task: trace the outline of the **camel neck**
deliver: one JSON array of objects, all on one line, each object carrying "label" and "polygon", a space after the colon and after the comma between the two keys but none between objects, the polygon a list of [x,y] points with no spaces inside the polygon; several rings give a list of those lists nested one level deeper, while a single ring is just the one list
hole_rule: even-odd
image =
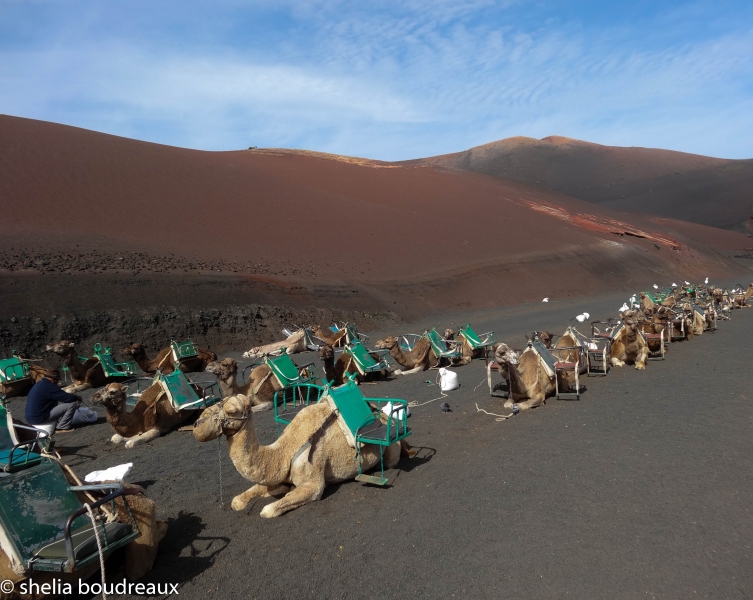
[{"label": "camel neck", "polygon": [[280,455],[268,446],[260,446],[255,430],[252,416],[250,411],[248,417],[242,428],[233,435],[227,438],[229,453],[231,459],[235,467],[244,478],[257,483],[263,481],[263,474],[268,471],[271,463],[278,460]]}]

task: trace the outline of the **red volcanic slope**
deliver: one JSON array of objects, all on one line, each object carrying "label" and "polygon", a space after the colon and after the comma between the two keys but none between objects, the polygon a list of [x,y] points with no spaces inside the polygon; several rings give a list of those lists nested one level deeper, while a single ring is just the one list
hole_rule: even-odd
[{"label": "red volcanic slope", "polygon": [[294,266],[311,274],[306,278],[320,285],[354,285],[386,305],[398,288],[423,298],[430,308],[511,303],[548,289],[571,293],[624,288],[626,282],[649,278],[647,270],[673,277],[729,276],[742,268],[712,249],[744,247],[748,238],[732,232],[703,227],[703,237],[668,222],[654,222],[636,215],[626,215],[537,187],[471,172],[445,171],[418,165],[399,165],[306,152],[272,150],[201,152],[136,141],[55,124],[5,116],[0,118],[0,204],[3,208],[3,246],[32,249],[100,248],[213,259],[265,262],[281,275]]},{"label": "red volcanic slope", "polygon": [[432,165],[473,171],[533,184],[620,211],[647,213],[720,227],[753,232],[753,160],[728,160],[658,149],[604,146],[552,135],[541,140],[523,137],[515,137],[479,146],[463,152],[427,158],[403,163]]}]

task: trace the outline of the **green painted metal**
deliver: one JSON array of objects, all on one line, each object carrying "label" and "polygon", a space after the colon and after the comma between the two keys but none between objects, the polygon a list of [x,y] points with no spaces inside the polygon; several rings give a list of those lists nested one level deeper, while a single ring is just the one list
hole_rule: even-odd
[{"label": "green painted metal", "polygon": [[[74,491],[85,488],[71,488],[59,466],[53,461],[45,460],[35,467],[0,479],[0,526],[10,547],[5,550],[13,555],[10,560],[21,563],[26,569],[44,571],[72,572],[100,558],[89,518],[85,514],[72,518],[69,531],[77,535],[77,545],[84,541],[82,534],[89,527],[89,538],[94,544],[88,543],[85,547],[94,550],[89,556],[76,555],[60,551],[61,542],[65,537],[65,526],[69,519],[78,511],[84,510]],[[103,535],[103,551],[107,554],[131,541],[141,534],[131,524],[120,524],[116,540],[112,540],[113,526],[107,531],[100,522],[99,527]],[[113,488],[109,486],[83,486],[87,488]]]},{"label": "green painted metal", "polygon": [[11,358],[4,359],[0,359],[0,384],[17,382],[30,377],[28,362],[21,360],[14,352]]},{"label": "green painted metal", "polygon": [[283,389],[295,384],[310,383],[314,381],[319,377],[313,363],[299,368],[288,355],[284,353],[278,356],[266,355],[263,358],[263,362],[268,365],[274,375]]},{"label": "green painted metal", "polygon": [[273,401],[274,409],[274,419],[276,423],[278,436],[280,433],[279,425],[288,425],[301,409],[320,400],[324,391],[324,387],[311,383],[304,383],[300,384],[296,384],[275,392]]},{"label": "green painted metal", "polygon": [[169,397],[172,405],[175,410],[187,410],[204,409],[222,400],[221,395],[217,394],[206,395],[200,396],[190,381],[182,371],[176,369],[173,373],[167,374],[158,373],[154,380],[159,382]]},{"label": "green painted metal", "polygon": [[199,357],[199,347],[190,340],[182,342],[171,341],[171,350],[173,354],[173,357],[176,362],[181,362],[188,359]]},{"label": "green painted metal", "polygon": [[377,372],[390,368],[390,364],[387,361],[386,357],[382,357],[378,362],[360,341],[344,348],[344,352],[350,356],[361,375],[368,373]]},{"label": "green painted metal", "polygon": [[438,358],[443,358],[454,359],[462,356],[462,349],[460,343],[456,341],[450,341],[450,345],[448,349],[447,343],[434,328],[423,335],[430,341],[433,350]]},{"label": "green painted metal", "polygon": [[494,332],[488,332],[481,335],[477,334],[471,327],[469,323],[460,328],[458,335],[463,336],[467,341],[472,349],[475,350],[489,347],[497,343],[497,340]]},{"label": "green painted metal", "polygon": [[[407,401],[402,399],[386,398],[365,398],[356,384],[353,377],[345,384],[337,388],[326,387],[324,394],[331,402],[345,426],[350,430],[356,449],[356,459],[358,463],[358,473],[357,480],[384,486],[388,481],[384,475],[383,452],[384,448],[412,434],[407,425]],[[361,447],[366,444],[379,445],[381,477],[365,476],[361,470]],[[389,404],[393,407],[392,414],[398,413],[399,417],[388,416],[386,424],[381,422],[380,413],[382,407]],[[369,403],[376,405],[375,411]]]},{"label": "green painted metal", "polygon": [[15,472],[37,464],[42,460],[40,455],[32,451],[36,440],[19,444],[14,433],[11,429],[14,425],[10,413],[5,406],[0,405],[0,471],[7,473]]},{"label": "green painted metal", "polygon": [[116,363],[112,357],[111,348],[103,348],[101,344],[97,343],[94,347],[94,354],[102,366],[104,372],[107,377],[133,377],[136,373],[136,362],[130,362]]}]

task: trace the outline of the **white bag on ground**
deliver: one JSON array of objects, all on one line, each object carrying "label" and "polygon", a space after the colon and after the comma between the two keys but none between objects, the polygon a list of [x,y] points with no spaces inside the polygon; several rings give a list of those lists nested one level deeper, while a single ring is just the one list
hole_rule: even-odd
[{"label": "white bag on ground", "polygon": [[93,483],[105,481],[123,481],[123,479],[133,466],[133,463],[126,463],[117,466],[102,470],[95,471],[90,473],[85,476],[84,481],[88,483]]},{"label": "white bag on ground", "polygon": [[75,412],[72,421],[72,426],[75,427],[96,422],[99,418],[95,410],[85,406],[79,406]]},{"label": "white bag on ground", "polygon": [[444,392],[451,391],[459,388],[459,384],[458,377],[456,373],[446,368],[440,368],[439,370],[441,391]]}]

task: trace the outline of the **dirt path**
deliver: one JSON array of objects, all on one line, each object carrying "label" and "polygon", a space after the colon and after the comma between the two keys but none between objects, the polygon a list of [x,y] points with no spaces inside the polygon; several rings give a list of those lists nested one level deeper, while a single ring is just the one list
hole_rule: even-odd
[{"label": "dirt path", "polygon": [[[128,479],[145,486],[171,525],[154,569],[144,581],[180,583],[180,598],[362,598],[378,596],[425,598],[689,598],[747,598],[753,593],[753,574],[750,564],[753,517],[748,504],[753,491],[752,354],[753,310],[735,311],[731,322],[721,323],[719,332],[672,345],[665,362],[650,362],[645,373],[626,367],[586,381],[588,389],[579,402],[549,400],[547,405],[501,423],[476,411],[474,403],[493,412],[506,412],[485,388],[483,360],[458,369],[462,387],[447,398],[454,411],[442,414],[437,401],[413,410],[411,444],[422,447],[418,457],[389,473],[393,486],[381,489],[350,482],[328,488],[323,500],[269,521],[258,516],[266,500],[253,501],[241,514],[228,509],[232,497],[251,486],[232,468],[225,443],[198,444],[190,433],[175,432],[131,451],[108,444],[109,426],[100,423],[60,439],[68,461],[80,474],[132,460],[136,464]],[[561,333],[570,318],[586,309],[593,318],[612,315],[623,300],[615,296],[598,300],[531,305],[471,316],[477,330],[495,329],[500,339],[521,348],[524,334],[536,328]],[[421,402],[438,396],[435,371],[363,388],[365,395],[402,397]],[[273,420],[268,412],[255,419],[263,442],[274,440]],[[450,315],[433,323],[442,327],[463,315]],[[12,400],[11,409],[22,414],[23,400]],[[220,506],[220,461],[224,507]]]}]

